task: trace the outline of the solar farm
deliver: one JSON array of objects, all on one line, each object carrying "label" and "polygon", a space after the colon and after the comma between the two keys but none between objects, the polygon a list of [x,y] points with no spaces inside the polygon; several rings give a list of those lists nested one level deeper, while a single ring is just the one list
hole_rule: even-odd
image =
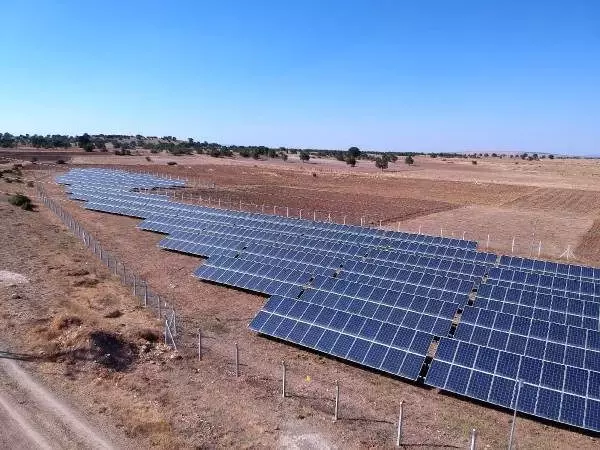
[{"label": "solar farm", "polygon": [[416,384],[427,386],[509,410],[515,409],[527,415],[593,432],[600,430],[600,269],[570,264],[500,255],[476,250],[478,242],[215,208],[176,202],[156,189],[180,189],[185,183],[149,175],[104,169],[75,169],[57,178],[74,200],[84,201],[86,209],[143,219],[138,228],[165,235],[158,247],[207,259],[193,273],[200,280],[260,294],[268,297],[248,325],[253,332],[292,344]]}]

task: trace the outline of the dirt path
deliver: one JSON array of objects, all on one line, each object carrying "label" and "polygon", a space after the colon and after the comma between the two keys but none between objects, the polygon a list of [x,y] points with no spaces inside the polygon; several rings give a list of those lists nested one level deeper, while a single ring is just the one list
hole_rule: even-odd
[{"label": "dirt path", "polygon": [[108,449],[116,447],[104,438],[101,433],[90,425],[74,410],[56,397],[34,379],[13,360],[6,357],[0,351],[0,424],[0,447],[16,449],[35,448],[48,449],[81,448]]}]

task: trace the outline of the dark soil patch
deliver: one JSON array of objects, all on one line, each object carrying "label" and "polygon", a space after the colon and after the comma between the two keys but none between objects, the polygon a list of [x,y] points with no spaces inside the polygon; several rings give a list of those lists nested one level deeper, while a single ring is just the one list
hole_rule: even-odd
[{"label": "dark soil patch", "polygon": [[135,359],[135,345],[126,341],[120,336],[114,333],[102,331],[95,331],[90,334],[90,351],[96,362],[108,368],[118,372],[127,370],[133,363]]}]

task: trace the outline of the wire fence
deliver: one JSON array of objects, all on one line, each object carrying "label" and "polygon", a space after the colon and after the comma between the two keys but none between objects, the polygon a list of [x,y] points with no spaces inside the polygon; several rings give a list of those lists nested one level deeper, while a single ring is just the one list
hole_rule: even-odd
[{"label": "wire fence", "polygon": [[133,296],[138,299],[143,307],[152,311],[160,321],[164,323],[164,343],[177,351],[177,338],[181,332],[180,325],[176,319],[176,313],[173,304],[153,291],[146,280],[128,268],[113,254],[104,248],[96,238],[88,231],[77,220],[46,193],[39,183],[35,185],[37,194],[44,205],[48,207],[90,251],[100,259],[114,275],[118,277],[123,285],[131,289]]},{"label": "wire fence", "polygon": [[302,219],[348,225],[357,225],[385,230],[403,232],[458,239],[466,239],[478,242],[478,250],[493,252],[508,255],[517,255],[532,258],[546,258],[571,261],[577,259],[574,253],[576,242],[570,234],[566,234],[563,243],[550,243],[537,239],[535,232],[530,234],[524,233],[511,235],[507,232],[496,234],[470,230],[454,231],[443,228],[436,228],[430,224],[415,226],[409,226],[401,221],[392,221],[373,216],[314,209],[302,209],[295,207],[253,203],[234,199],[230,197],[224,198],[212,193],[197,193],[179,189],[146,190],[147,193],[156,192],[167,196],[174,201],[236,211],[274,215],[295,219]]}]

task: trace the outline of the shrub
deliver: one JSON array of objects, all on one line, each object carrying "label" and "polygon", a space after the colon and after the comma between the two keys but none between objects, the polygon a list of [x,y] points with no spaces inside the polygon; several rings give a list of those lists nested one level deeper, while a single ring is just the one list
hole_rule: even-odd
[{"label": "shrub", "polygon": [[64,160],[60,159],[55,163],[60,164],[66,164],[66,162]]},{"label": "shrub", "polygon": [[167,165],[173,166],[178,164],[174,161],[170,161],[166,163],[168,164]]},{"label": "shrub", "polygon": [[152,161],[151,157],[147,156],[145,157],[146,161],[151,162]]},{"label": "shrub", "polygon": [[477,161],[476,160],[472,160],[472,164],[475,165],[477,165]]},{"label": "shrub", "polygon": [[414,160],[411,155],[407,155],[409,156],[406,156],[405,161],[406,164],[410,165],[414,164]]},{"label": "shrub", "polygon": [[387,156],[386,158],[385,155],[381,157],[377,157],[375,160],[375,166],[383,171],[383,170],[388,168],[388,161]]},{"label": "shrub", "polygon": [[34,156],[31,158],[31,162],[34,163],[38,161],[38,158]]},{"label": "shrub", "polygon": [[33,205],[30,198],[20,193],[17,193],[17,194],[10,196],[8,200],[10,204],[20,207],[24,210],[30,211],[33,209]]}]

